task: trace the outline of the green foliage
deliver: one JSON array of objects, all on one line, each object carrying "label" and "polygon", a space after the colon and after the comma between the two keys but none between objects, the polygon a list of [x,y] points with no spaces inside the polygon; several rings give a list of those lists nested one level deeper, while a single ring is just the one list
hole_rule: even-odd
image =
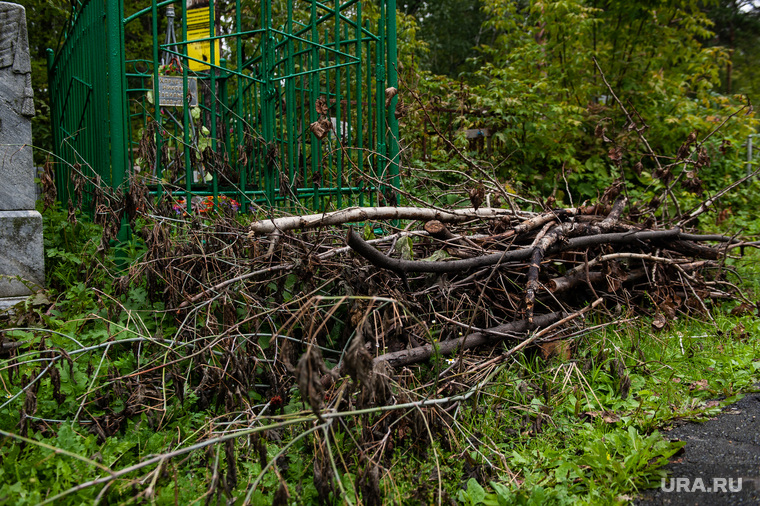
[{"label": "green foliage", "polygon": [[412,16],[418,21],[420,28],[417,35],[418,39],[425,42],[427,50],[420,54],[418,62],[421,68],[435,74],[456,77],[460,72],[474,70],[470,61],[475,54],[475,48],[481,44],[490,42],[494,32],[484,28],[483,24],[488,14],[482,9],[484,2],[480,0],[440,0],[435,2],[412,1],[399,3],[400,16]]},{"label": "green foliage", "polygon": [[[707,47],[701,42],[711,36],[712,20],[691,1],[671,1],[655,6],[638,2],[534,1],[529,6],[506,0],[493,0],[482,4],[487,17],[484,27],[496,34],[492,44],[483,44],[475,61],[478,68],[459,83],[427,75],[414,81],[425,106],[430,110],[428,117],[415,110],[406,120],[407,128],[417,133],[429,130],[429,118],[453,144],[486,166],[498,167],[492,172],[502,180],[513,181],[526,193],[551,194],[563,205],[596,198],[601,190],[623,177],[632,196],[647,202],[664,191],[665,184],[654,176],[657,164],[636,129],[640,131],[663,166],[669,164],[692,131],[702,140],[710,162],[696,168],[695,174],[705,182],[706,189],[714,190],[744,174],[743,145],[758,123],[747,109],[728,121],[746,102],[744,98],[718,94],[721,70],[730,56],[721,46]],[[428,135],[426,150],[428,166],[445,169],[460,161],[446,144],[440,142]],[[464,129],[478,127],[492,130],[493,153],[475,152],[464,136]],[[691,189],[676,187],[678,196],[687,205],[697,201]],[[596,58],[608,83],[630,115],[630,120],[601,78],[592,58]],[[420,134],[410,139],[412,158],[419,158],[422,141]]]},{"label": "green foliage", "polygon": [[755,99],[760,91],[760,80],[753,70],[760,62],[760,54],[757,43],[760,26],[760,11],[753,1],[746,0],[720,0],[711,2],[706,2],[704,7],[706,14],[713,23],[711,29],[713,35],[705,40],[708,45],[725,47],[730,52],[730,60],[725,61],[721,69],[721,91],[728,94],[735,93],[744,93]]},{"label": "green foliage", "polygon": [[60,205],[56,202],[53,207],[43,212],[46,279],[48,286],[64,290],[76,285],[78,280],[89,279],[88,272],[92,265],[91,259],[95,256],[103,230],[79,213],[74,214],[74,219],[69,219],[68,213],[60,208]]},{"label": "green foliage", "polygon": [[[470,478],[456,497],[461,504],[503,505],[554,504],[609,504],[627,502],[637,491],[658,484],[663,472],[659,469],[684,443],[670,443],[654,429],[673,420],[706,416],[716,413],[745,389],[750,389],[759,377],[760,364],[756,357],[758,322],[752,317],[739,318],[717,314],[718,335],[712,325],[695,323],[679,324],[667,334],[652,337],[644,327],[612,327],[610,333],[590,336],[573,362],[544,363],[541,359],[523,358],[521,366],[505,371],[498,383],[483,399],[489,406],[464,413],[463,424],[482,441],[489,441],[488,452],[469,452],[475,460],[485,463],[484,453],[490,461],[498,449],[506,458],[510,472],[499,479],[481,480]],[[621,395],[618,362],[623,363],[631,394]],[[717,396],[724,398],[723,402],[709,401]],[[702,350],[715,350],[708,355]],[[724,336],[735,336],[726,341]]]},{"label": "green foliage", "polygon": [[[304,414],[304,400],[295,386],[283,386],[280,409],[264,421],[273,427],[266,438],[243,437],[167,460],[160,472],[151,467],[127,475],[107,489],[86,488],[58,502],[65,505],[92,502],[101,491],[107,503],[188,504],[203,497],[213,500],[209,485],[225,482],[227,497],[244,497],[250,482],[261,479],[252,501],[270,505],[285,482],[294,501],[306,505],[337,494],[338,483],[353,502],[364,496],[359,439],[378,429],[384,469],[379,478],[383,501],[434,503],[442,496],[466,505],[620,503],[658,479],[662,463],[678,449],[656,430],[673,420],[715,415],[721,404],[709,401],[720,396],[728,402],[760,380],[757,352],[758,320],[718,313],[714,325],[673,321],[667,333],[652,335],[647,324],[613,327],[576,339],[573,360],[543,359],[531,352],[504,366],[497,378],[445,416],[416,417],[417,412],[346,417],[332,424],[329,436],[305,434],[307,424],[283,424]],[[656,153],[673,156],[692,130],[704,138],[741,105],[739,99],[718,93],[729,53],[703,44],[719,26],[692,2],[671,0],[657,4],[569,0],[560,2],[489,0],[480,2],[406,2],[407,15],[399,15],[400,74],[420,100],[400,92],[408,107],[405,186],[411,195],[444,206],[460,205],[462,191],[482,176],[457,152],[492,163],[496,177],[535,192],[553,192],[559,203],[595,197],[602,188],[624,175],[635,198],[646,202],[662,194],[666,184],[655,175],[655,165],[590,59],[596,56],[610,84],[641,127]],[[44,212],[46,268],[49,291],[26,302],[28,330],[3,330],[3,338],[24,344],[12,362],[3,358],[0,429],[28,436],[26,443],[6,436],[0,443],[0,500],[31,505],[104,474],[92,461],[118,470],[231,430],[218,416],[221,411],[243,424],[251,406],[227,408],[222,386],[226,380],[257,409],[274,397],[254,383],[249,390],[229,370],[239,361],[253,362],[249,376],[266,378],[264,364],[290,351],[271,337],[282,328],[278,306],[297,302],[305,291],[327,295],[289,321],[288,335],[303,334],[302,323],[324,325],[323,342],[337,350],[347,342],[366,301],[329,292],[351,288],[336,279],[318,289],[308,281],[319,268],[304,259],[291,274],[266,279],[245,304],[262,310],[254,318],[241,307],[214,300],[187,321],[181,313],[165,311],[168,283],[158,275],[148,282],[124,269],[148,254],[137,229],[132,242],[107,252],[101,242],[102,230],[81,215],[55,207]],[[705,143],[711,163],[700,168],[705,190],[715,192],[744,173],[742,142],[756,125],[753,116],[741,116]],[[197,292],[212,245],[197,231],[213,222],[189,220],[168,232],[153,223],[148,229],[165,234],[144,264],[165,265],[164,248],[187,250],[182,298]],[[754,211],[760,182],[754,182],[723,200],[728,223],[760,230]],[[434,397],[441,392],[424,390],[424,381],[435,379],[447,364],[437,356],[429,367],[404,376],[409,394]],[[419,142],[428,129],[422,107],[432,105],[455,112],[430,113],[452,143],[430,143],[422,160]],[[338,462],[335,490],[318,490],[316,449]],[[494,153],[482,154],[465,138],[464,128],[486,126],[494,130]],[[146,27],[135,23],[125,41],[134,54],[149,50]],[[453,73],[468,71],[459,82],[417,70],[428,65]],[[463,64],[475,26],[484,38],[475,57]],[[394,244],[400,256],[412,260],[412,237],[404,236]],[[242,2],[244,22],[255,27],[258,3]],[[702,198],[685,188],[677,188],[682,206],[695,206]],[[235,321],[235,335],[216,335],[220,319]],[[431,321],[428,338],[443,339],[443,326]],[[364,16],[374,22],[379,18],[377,6],[368,1]],[[254,258],[256,244],[240,246],[240,258]],[[127,411],[152,396],[153,405],[136,414]],[[287,4],[276,1],[273,16],[281,23]],[[40,26],[48,37],[63,16]],[[362,232],[367,240],[380,233],[367,223]],[[53,43],[31,33],[37,48]],[[283,451],[273,472],[262,469]],[[135,397],[114,394],[115,388],[131,389]],[[236,465],[238,481],[222,479]],[[54,374],[41,373],[55,355]],[[419,26],[411,14],[430,14]],[[108,436],[97,429],[120,423]],[[309,13],[300,9],[294,17],[305,20]],[[45,145],[45,128],[35,132]],[[218,6],[228,16],[231,3]]]}]

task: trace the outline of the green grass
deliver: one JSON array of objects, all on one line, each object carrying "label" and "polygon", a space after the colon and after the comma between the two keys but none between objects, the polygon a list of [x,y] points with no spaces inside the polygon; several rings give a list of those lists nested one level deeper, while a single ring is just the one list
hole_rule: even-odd
[{"label": "green grass", "polygon": [[[736,401],[760,379],[758,320],[753,317],[736,317],[718,311],[713,325],[690,320],[677,322],[666,332],[654,334],[645,320],[631,325],[617,325],[587,336],[577,343],[574,357],[569,362],[551,358],[548,363],[536,355],[523,357],[506,368],[472,405],[461,408],[457,423],[465,427],[458,438],[462,449],[440,459],[445,462],[460,461],[462,455],[483,473],[467,480],[465,492],[461,479],[449,481],[448,493],[464,504],[625,504],[643,489],[658,483],[663,472],[659,469],[682,444],[670,442],[657,430],[679,420],[698,420],[718,414],[723,405]],[[477,434],[478,444],[467,440],[466,433]],[[623,395],[624,384],[630,383],[627,397]],[[427,501],[437,499],[430,492]],[[451,468],[452,479],[458,473]]]},{"label": "green grass", "polygon": [[[96,255],[98,228],[81,221],[72,225],[59,217],[45,230],[51,291],[28,300],[18,322],[7,322],[0,337],[29,342],[15,357],[0,356],[0,504],[36,504],[90,480],[107,476],[101,465],[118,472],[157,456],[209,441],[209,445],[124,475],[107,486],[86,487],[54,502],[58,504],[92,503],[100,496],[108,504],[198,504],[235,497],[240,505],[253,482],[258,482],[251,504],[317,504],[320,496],[343,497],[351,504],[370,504],[370,495],[382,496],[381,503],[414,504],[603,504],[627,503],[642,489],[659,483],[662,466],[681,444],[669,442],[659,430],[679,420],[700,420],[714,415],[760,381],[758,318],[754,315],[732,316],[733,302],[716,309],[708,322],[682,316],[657,333],[646,318],[603,326],[603,321],[587,321],[598,328],[568,341],[570,354],[544,358],[536,348],[480,372],[491,377],[468,399],[436,408],[413,407],[391,412],[351,413],[320,427],[293,384],[289,398],[280,411],[261,418],[270,430],[216,443],[233,427],[224,424],[243,413],[229,413],[171,376],[178,371],[160,367],[176,355],[157,340],[173,338],[177,329],[160,302],[151,302],[144,286],[133,286],[117,297],[109,273],[115,271],[117,253],[125,263],[142,253],[139,243],[105,257]],[[440,357],[427,365],[399,373],[392,387],[397,402],[459,395],[466,387],[438,392],[434,377],[449,365]],[[142,383],[128,376],[136,370],[155,368],[165,371],[153,382],[162,388],[142,394],[165,399],[165,409],[120,417],[125,398],[99,399],[100,392],[111,392],[116,381],[126,392],[137,392]],[[749,293],[758,293],[757,254],[738,263],[747,279],[738,281]],[[62,350],[53,375],[43,376],[30,396],[21,389],[44,371],[51,350]],[[123,424],[113,436],[102,438],[92,424],[73,421],[78,419]],[[355,403],[355,388],[349,378],[339,378],[333,392],[344,392]],[[382,465],[373,486],[370,461]],[[252,390],[251,400],[262,405],[269,399]],[[328,308],[344,298],[327,298],[322,303]],[[323,476],[338,474],[332,485]],[[128,345],[109,342],[132,338]],[[315,468],[324,478],[315,480]]]}]

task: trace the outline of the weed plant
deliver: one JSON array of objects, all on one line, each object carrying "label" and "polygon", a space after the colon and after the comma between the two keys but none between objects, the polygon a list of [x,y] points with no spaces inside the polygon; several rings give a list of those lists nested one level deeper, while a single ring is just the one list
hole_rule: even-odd
[{"label": "weed plant", "polygon": [[[108,252],[101,249],[100,227],[55,207],[44,212],[48,290],[31,298],[2,321],[0,435],[0,502],[11,504],[153,503],[186,504],[225,500],[235,504],[389,503],[408,504],[611,504],[628,502],[639,491],[660,481],[662,465],[681,447],[660,432],[668,425],[715,415],[759,381],[758,319],[746,305],[716,307],[707,323],[683,315],[658,332],[646,318],[631,317],[612,324],[603,320],[587,322],[589,329],[552,347],[535,348],[475,373],[466,369],[479,363],[438,358],[417,369],[398,373],[385,387],[403,409],[361,408],[364,380],[323,376],[335,384],[324,393],[326,402],[349,407],[344,415],[320,420],[313,415],[297,384],[272,389],[277,379],[266,362],[294,352],[265,336],[274,329],[300,331],[293,321],[280,321],[277,311],[265,312],[268,325],[259,329],[258,348],[220,339],[210,310],[194,319],[195,335],[154,297],[147,282],[118,285],[149,253],[138,227],[132,241]],[[325,340],[332,346],[345,342],[341,323],[369,310],[368,297],[327,296],[335,287],[327,286],[318,302],[299,313],[302,322],[331,322]],[[234,362],[252,356],[247,401],[236,405],[227,393],[244,384]],[[299,298],[292,275],[267,284],[273,306],[278,291],[284,304]],[[473,390],[449,380],[438,392],[438,379],[446,369],[452,374],[480,374],[483,379]],[[389,299],[374,299],[376,316],[383,310],[406,311]],[[431,337],[447,332],[441,323],[429,322]],[[327,367],[335,367],[341,356],[324,351]],[[451,398],[440,406],[423,403],[425,398]],[[756,281],[739,281],[751,293],[757,293]],[[741,269],[753,276],[754,255]],[[205,354],[203,362],[192,362],[197,352]],[[286,359],[295,367],[299,356]]]}]

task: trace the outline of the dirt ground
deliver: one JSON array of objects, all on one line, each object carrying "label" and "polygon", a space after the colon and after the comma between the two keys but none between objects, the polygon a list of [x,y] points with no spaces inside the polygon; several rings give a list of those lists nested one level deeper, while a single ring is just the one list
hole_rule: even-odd
[{"label": "dirt ground", "polygon": [[663,486],[645,492],[634,504],[641,506],[670,505],[760,505],[760,393],[746,394],[742,400],[725,408],[720,415],[703,423],[687,423],[664,433],[667,439],[687,442],[682,452],[674,456],[666,467],[669,474]]}]

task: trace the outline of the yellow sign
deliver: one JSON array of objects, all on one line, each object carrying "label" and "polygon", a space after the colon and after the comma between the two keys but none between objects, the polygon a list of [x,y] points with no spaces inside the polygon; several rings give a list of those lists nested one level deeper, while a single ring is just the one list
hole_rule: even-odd
[{"label": "yellow sign", "polygon": [[[220,50],[219,38],[214,40],[215,61],[211,61],[211,45],[209,41],[200,39],[208,39],[210,35],[210,9],[206,3],[206,7],[190,8],[186,9],[187,19],[187,48],[188,56],[193,59],[189,60],[189,69],[193,71],[204,71],[209,69],[208,65],[201,62],[206,62],[214,64],[219,60]],[[188,8],[192,4],[196,5],[199,3],[190,1],[188,3]]]}]

